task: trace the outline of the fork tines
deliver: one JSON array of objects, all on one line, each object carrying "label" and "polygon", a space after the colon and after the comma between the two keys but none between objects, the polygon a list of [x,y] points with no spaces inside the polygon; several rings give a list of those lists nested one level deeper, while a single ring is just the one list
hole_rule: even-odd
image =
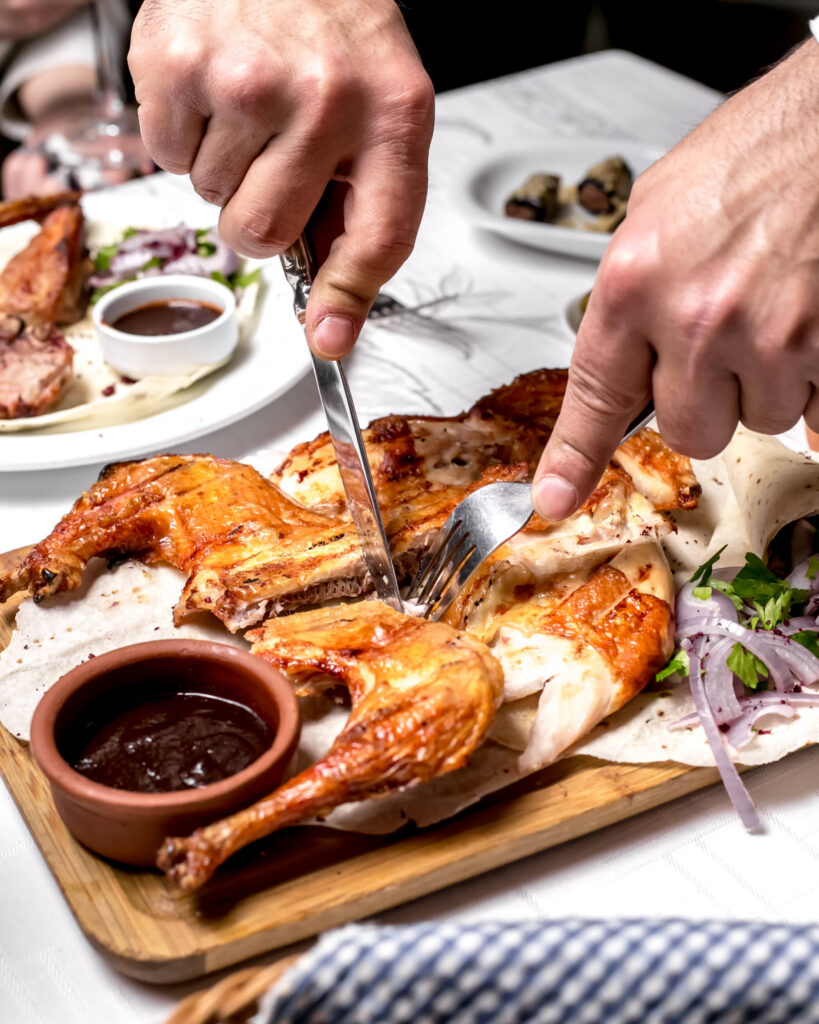
[{"label": "fork tines", "polygon": [[441,607],[451,588],[458,589],[478,565],[481,558],[476,558],[476,547],[460,518],[450,523],[446,523],[423,560],[406,596],[406,600],[426,607],[425,617],[435,620],[439,610],[443,612],[450,602]]}]

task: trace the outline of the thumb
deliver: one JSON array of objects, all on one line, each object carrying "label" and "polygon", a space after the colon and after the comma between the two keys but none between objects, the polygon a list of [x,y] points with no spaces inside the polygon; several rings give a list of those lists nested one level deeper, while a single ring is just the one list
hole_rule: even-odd
[{"label": "thumb", "polygon": [[652,352],[647,344],[636,345],[626,337],[619,344],[609,335],[600,346],[593,324],[585,325],[585,316],[570,369],[566,391],[560,414],[541,458],[534,478],[532,499],[535,510],[546,520],[555,521],[565,519],[584,503],[596,486],[631,420],[646,403],[650,395]]}]

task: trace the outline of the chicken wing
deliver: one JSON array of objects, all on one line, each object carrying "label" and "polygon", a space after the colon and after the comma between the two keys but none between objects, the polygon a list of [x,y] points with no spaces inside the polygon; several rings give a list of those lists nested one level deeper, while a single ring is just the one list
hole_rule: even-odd
[{"label": "chicken wing", "polygon": [[78,203],[57,206],[46,218],[40,231],[25,249],[15,255],[0,273],[0,312],[22,316],[28,324],[71,324],[82,318],[84,310],[84,281],[91,267],[86,258],[83,240],[83,213]]},{"label": "chicken wing", "polygon": [[183,838],[169,838],[159,852],[158,865],[183,889],[199,888],[225,859],[242,847],[281,828],[313,819],[346,802],[363,800],[426,781],[463,766],[488,733],[501,698],[503,679],[499,664],[484,645],[442,623],[432,623],[402,615],[376,600],[343,607],[318,609],[269,622],[248,634],[255,653],[302,682],[321,672],[347,684],[353,705],[349,720],[325,756],[254,805]]}]

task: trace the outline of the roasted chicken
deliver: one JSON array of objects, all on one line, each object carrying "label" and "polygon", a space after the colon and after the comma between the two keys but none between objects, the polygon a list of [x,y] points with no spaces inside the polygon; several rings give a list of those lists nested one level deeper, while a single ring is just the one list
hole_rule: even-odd
[{"label": "roasted chicken", "polygon": [[483,629],[487,645],[501,663],[504,673],[504,707],[494,736],[523,752],[519,764],[523,771],[533,771],[551,762],[604,718],[620,708],[645,687],[673,651],[673,589],[666,564],[656,543],[636,544],[610,561],[594,568],[544,579],[528,597],[509,601]]},{"label": "roasted chicken", "polygon": [[[51,200],[52,210],[45,218],[40,231],[25,248],[11,259],[0,273],[0,312],[22,316],[28,325],[45,324],[67,325],[80,320],[84,312],[84,282],[90,268],[86,258],[83,240],[83,214],[78,202],[68,202],[64,194]],[[46,207],[46,198],[39,198],[31,204],[32,216],[41,216]],[[12,204],[18,212],[25,207],[25,200]],[[0,205],[0,224],[4,223],[4,214]]]},{"label": "roasted chicken", "polygon": [[90,268],[83,245],[83,216],[76,193],[63,193],[50,197],[32,197],[0,204],[0,228],[27,219],[43,220],[42,228],[25,249],[15,255],[0,273],[0,419],[39,415],[47,411],[59,401],[73,376],[73,350],[56,326],[74,323],[84,314],[84,284]]},{"label": "roasted chicken", "polygon": [[[410,485],[434,490],[474,483],[489,466],[525,463],[531,477],[559,412],[568,378],[566,369],[543,369],[524,374],[479,400],[470,410],[451,418],[387,416],[373,421],[363,433],[380,505],[388,510]],[[632,476],[638,488],[659,511],[695,507],[700,490],[688,459],[671,451],[656,432],[646,429],[618,448],[612,460]],[[295,446],[271,478],[297,502],[334,515],[346,515],[346,503],[330,437],[324,432],[312,441]]]},{"label": "roasted chicken", "polygon": [[159,852],[158,863],[183,889],[200,887],[227,857],[249,843],[282,828],[321,816],[343,803],[370,798],[431,779],[461,767],[487,735],[502,695],[503,675],[499,664],[483,644],[443,623],[434,623],[400,614],[377,600],[347,606],[319,609],[268,622],[246,635],[253,641],[253,652],[287,672],[296,683],[308,682],[318,674],[347,684],[353,707],[345,727],[324,757],[251,807],[194,832],[189,838],[169,838]]},{"label": "roasted chicken", "polygon": [[[495,552],[437,625],[403,616],[372,600],[307,610],[312,605],[365,598],[372,591],[326,434],[294,450],[269,481],[249,466],[206,455],[167,455],[109,467],[55,528],[0,584],[0,601],[25,588],[38,600],[79,585],[85,565],[95,555],[168,562],[188,574],[174,617],[207,609],[234,631],[265,622],[250,634],[254,652],[287,671],[300,687],[328,675],[349,685],[353,704],[350,720],[327,756],[256,805],[183,839],[168,840],[160,864],[184,887],[199,886],[230,853],[256,838],[295,822],[310,820],[340,804],[434,777],[463,764],[489,731],[501,689],[506,702],[495,728],[501,741],[524,751],[521,763],[528,771],[548,762],[643,687],[670,652],[672,596],[669,573],[657,543],[674,526],[664,510],[695,507],[699,488],[687,460],[669,451],[656,433],[646,430],[619,449],[588,502],[564,523],[548,523],[534,516],[526,528]],[[497,479],[529,479],[559,410],[566,378],[564,371],[541,371],[523,376],[452,419],[385,417],[364,432],[399,581],[409,582],[421,556],[456,503],[469,491]]]}]

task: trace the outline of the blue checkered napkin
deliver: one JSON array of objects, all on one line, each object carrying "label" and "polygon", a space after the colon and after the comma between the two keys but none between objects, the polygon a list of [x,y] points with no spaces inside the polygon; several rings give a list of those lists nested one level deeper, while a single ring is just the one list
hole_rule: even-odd
[{"label": "blue checkered napkin", "polygon": [[521,1024],[756,1024],[819,1022],[819,927],[673,920],[571,920],[557,922],[446,924],[399,927],[351,926],[327,933],[266,995],[254,1024]]}]

